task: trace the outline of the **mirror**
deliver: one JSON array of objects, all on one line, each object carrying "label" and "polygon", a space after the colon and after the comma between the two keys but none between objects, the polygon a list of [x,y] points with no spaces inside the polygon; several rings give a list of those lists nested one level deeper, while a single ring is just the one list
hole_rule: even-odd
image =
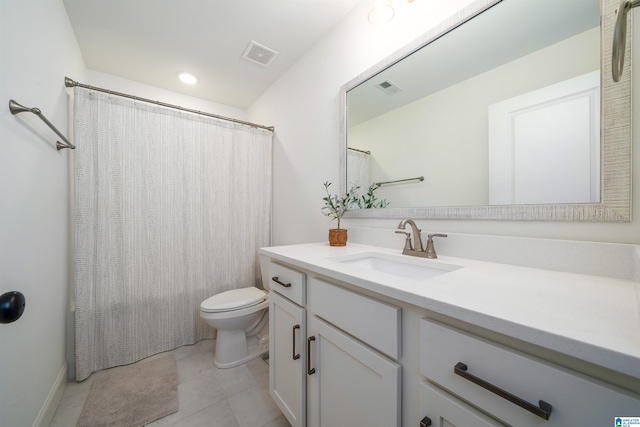
[{"label": "mirror", "polygon": [[376,197],[388,200],[388,209],[356,209],[346,215],[358,217],[547,220],[630,221],[631,151],[630,70],[620,83],[613,83],[609,70],[616,0],[581,0],[477,0],[451,20],[342,86],[341,189],[356,183],[365,190],[373,183],[381,183],[375,191]]}]

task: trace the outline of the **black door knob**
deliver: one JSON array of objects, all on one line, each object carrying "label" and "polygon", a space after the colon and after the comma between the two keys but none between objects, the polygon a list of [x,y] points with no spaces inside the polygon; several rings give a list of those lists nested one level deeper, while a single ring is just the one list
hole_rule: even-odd
[{"label": "black door knob", "polygon": [[13,322],[19,319],[23,314],[25,307],[25,297],[21,292],[14,291],[4,293],[0,297],[0,323],[4,324]]}]

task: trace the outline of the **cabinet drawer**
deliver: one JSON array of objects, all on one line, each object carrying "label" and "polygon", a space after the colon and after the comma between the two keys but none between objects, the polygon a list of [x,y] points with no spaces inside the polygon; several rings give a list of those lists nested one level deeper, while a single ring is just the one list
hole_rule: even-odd
[{"label": "cabinet drawer", "polygon": [[383,353],[396,360],[400,357],[401,333],[401,308],[350,291],[316,278],[310,278],[308,287],[309,297],[308,310]]},{"label": "cabinet drawer", "polygon": [[420,384],[420,411],[419,415],[426,426],[430,425],[434,427],[443,426],[466,427],[505,427],[503,425],[462,402],[433,385],[423,381]]},{"label": "cabinet drawer", "polygon": [[[546,362],[431,320],[422,319],[420,329],[420,368],[423,375],[435,383],[504,423],[520,427],[539,426],[574,426],[589,425],[597,426],[612,425],[612,420],[618,416],[634,416],[640,413],[640,397],[572,371]],[[533,407],[544,407],[543,401],[551,405],[551,410],[547,421],[498,394],[500,391],[528,402]],[[469,379],[453,372],[458,363],[466,364],[466,372],[463,366],[460,374],[475,377]]]},{"label": "cabinet drawer", "polygon": [[270,289],[275,291],[301,306],[306,305],[306,275],[303,273],[295,270],[283,265],[273,262],[269,262],[269,283]]}]

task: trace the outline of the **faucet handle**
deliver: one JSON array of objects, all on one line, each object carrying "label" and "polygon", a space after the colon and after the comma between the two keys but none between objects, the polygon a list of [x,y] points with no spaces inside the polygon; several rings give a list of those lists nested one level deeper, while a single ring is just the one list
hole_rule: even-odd
[{"label": "faucet handle", "polygon": [[432,240],[433,237],[448,237],[448,235],[446,234],[441,234],[437,233],[435,234],[428,234],[428,240]]},{"label": "faucet handle", "polygon": [[396,230],[395,233],[398,234],[405,234],[406,236],[405,245],[403,249],[403,253],[405,253],[405,251],[413,251],[413,248],[411,238],[411,233],[399,230]]},{"label": "faucet handle", "polygon": [[437,234],[428,234],[427,246],[425,250],[426,254],[427,254],[427,258],[435,259],[437,258],[437,254],[434,247],[433,241],[433,237],[447,237],[447,234],[441,234],[435,233]]}]

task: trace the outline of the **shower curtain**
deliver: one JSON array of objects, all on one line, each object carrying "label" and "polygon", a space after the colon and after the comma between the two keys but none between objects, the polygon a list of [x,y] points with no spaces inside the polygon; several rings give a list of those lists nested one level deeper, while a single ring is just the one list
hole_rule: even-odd
[{"label": "shower curtain", "polygon": [[369,167],[370,155],[365,153],[351,150],[347,150],[347,181],[349,189],[353,185],[358,185],[361,189],[365,193],[370,184],[369,179]]},{"label": "shower curtain", "polygon": [[151,355],[211,337],[214,331],[199,318],[199,305],[204,299],[225,290],[256,285],[260,281],[258,249],[270,243],[272,132],[80,88],[74,88],[73,133],[77,148],[74,155],[75,287],[76,378],[81,381],[97,370],[134,362]]}]

